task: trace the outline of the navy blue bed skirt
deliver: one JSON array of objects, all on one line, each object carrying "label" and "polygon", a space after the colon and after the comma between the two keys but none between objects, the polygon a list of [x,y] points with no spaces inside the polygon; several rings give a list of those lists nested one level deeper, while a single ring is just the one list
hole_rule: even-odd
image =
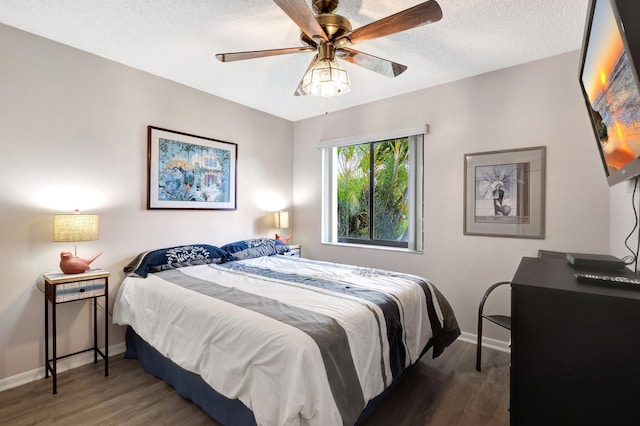
[{"label": "navy blue bed skirt", "polygon": [[146,372],[160,378],[175,389],[182,396],[191,400],[200,407],[210,416],[223,425],[234,426],[255,426],[256,422],[253,413],[239,399],[232,400],[220,394],[213,389],[198,375],[182,368],[164,356],[135,333],[132,328],[128,326],[126,334],[126,347],[125,358],[132,359],[138,359]]},{"label": "navy blue bed skirt", "polygon": [[[161,354],[138,335],[131,327],[127,327],[126,336],[126,346],[125,359],[138,359],[144,370],[148,373],[160,378],[175,389],[182,396],[191,400],[215,420],[226,426],[255,426],[256,422],[252,411],[237,399],[232,400],[218,393],[205,382],[200,376],[182,368]],[[356,424],[360,423],[370,415],[377,406],[395,387],[411,368],[410,366],[384,392],[369,402],[365,409],[360,416]]]}]

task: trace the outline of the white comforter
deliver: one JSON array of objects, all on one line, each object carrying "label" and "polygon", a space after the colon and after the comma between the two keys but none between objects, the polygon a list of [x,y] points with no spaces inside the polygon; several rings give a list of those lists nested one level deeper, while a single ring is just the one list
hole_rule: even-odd
[{"label": "white comforter", "polygon": [[[322,356],[314,340],[302,331],[264,315],[174,284],[163,279],[161,273],[142,278],[127,277],[120,287],[114,307],[114,323],[132,326],[139,336],[180,367],[199,375],[216,391],[231,399],[238,399],[252,410],[259,425],[338,425],[344,422],[334,400],[342,396],[333,395],[324,369]],[[346,331],[365,405],[356,408],[361,411],[369,400],[379,394],[390,384],[392,376],[389,365],[384,315],[377,305],[352,296],[272,278],[266,278],[249,273],[228,270],[220,266],[203,265],[176,269],[179,273],[277,301],[334,318]],[[424,290],[413,282],[394,275],[362,274],[362,268],[275,256],[238,261],[249,266],[264,267],[284,273],[330,278],[355,287],[364,286],[390,294],[399,306],[402,317],[407,365],[414,363],[432,336],[432,329],[426,307]],[[444,319],[434,293],[432,297],[439,321]]]}]

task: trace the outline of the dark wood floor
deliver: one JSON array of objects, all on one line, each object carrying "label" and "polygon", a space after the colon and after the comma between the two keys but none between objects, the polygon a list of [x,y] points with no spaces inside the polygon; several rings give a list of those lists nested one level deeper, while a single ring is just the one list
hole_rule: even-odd
[{"label": "dark wood floor", "polygon": [[[60,374],[58,378],[58,395],[51,395],[51,379],[44,379],[5,391],[0,393],[0,424],[16,425],[217,425],[201,409],[179,395],[168,385],[143,371],[136,360],[126,360],[120,355],[110,358],[110,376],[105,378],[102,363],[86,365]],[[427,355],[363,424],[367,426],[412,425],[484,425],[499,426],[508,424],[509,354],[487,349],[483,350],[483,373],[475,370],[475,345],[457,341],[434,361]]]}]

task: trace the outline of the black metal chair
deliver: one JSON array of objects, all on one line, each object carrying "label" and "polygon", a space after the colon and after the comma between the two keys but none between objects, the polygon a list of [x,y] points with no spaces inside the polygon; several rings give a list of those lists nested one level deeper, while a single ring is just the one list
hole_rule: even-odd
[{"label": "black metal chair", "polygon": [[493,290],[500,286],[510,284],[510,281],[502,281],[494,284],[486,290],[479,306],[478,316],[477,351],[476,370],[481,372],[481,358],[482,342],[483,318],[509,330],[511,330],[511,317],[506,315],[489,315],[484,313],[483,311],[486,300]]}]

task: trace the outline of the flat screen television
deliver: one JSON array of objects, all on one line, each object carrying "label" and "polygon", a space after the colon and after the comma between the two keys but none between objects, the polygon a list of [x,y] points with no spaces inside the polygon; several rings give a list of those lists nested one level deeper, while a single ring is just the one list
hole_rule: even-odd
[{"label": "flat screen television", "polygon": [[579,73],[579,80],[606,175],[609,187],[640,174],[640,86],[637,69],[640,59],[640,0],[591,0],[589,5]]}]

